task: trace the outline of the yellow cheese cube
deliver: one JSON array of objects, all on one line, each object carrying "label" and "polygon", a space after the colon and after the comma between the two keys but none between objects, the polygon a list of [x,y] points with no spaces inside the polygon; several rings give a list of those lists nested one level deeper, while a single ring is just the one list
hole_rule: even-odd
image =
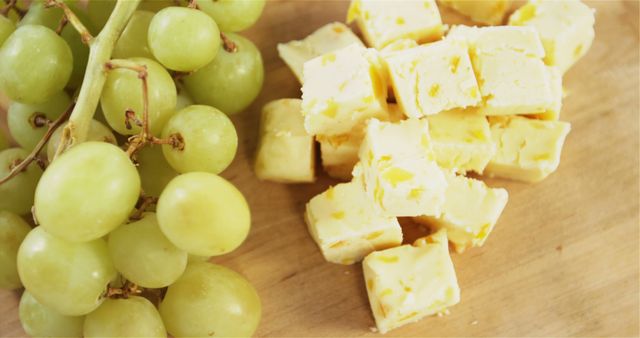
[{"label": "yellow cheese cube", "polygon": [[530,27],[497,26],[493,27],[473,27],[458,25],[451,28],[446,38],[465,40],[469,45],[471,55],[478,54],[492,54],[505,51],[517,52],[532,57],[540,58],[544,57],[545,53],[540,37],[536,30]]},{"label": "yellow cheese cube", "polygon": [[359,261],[371,252],[400,245],[402,241],[402,231],[396,218],[383,216],[376,212],[373,205],[365,194],[361,182],[351,182],[339,184],[316,196],[310,200],[306,207],[305,219],[310,233],[327,261],[340,264],[352,264]]},{"label": "yellow cheese cube", "polygon": [[490,25],[498,25],[502,23],[505,15],[510,5],[511,0],[440,0],[441,4],[448,6],[460,13],[468,17],[475,22]]},{"label": "yellow cheese cube", "polygon": [[305,131],[303,124],[303,118],[301,112],[301,99],[281,99],[270,102],[263,107],[260,124],[259,139],[255,167],[256,176],[260,179],[287,183],[312,182],[316,179],[314,171],[315,165],[314,138]]},{"label": "yellow cheese cube", "polygon": [[508,200],[508,194],[506,190],[501,188],[489,188],[485,183],[481,181],[452,174],[447,174],[448,187],[446,194],[446,199],[441,217],[419,217],[415,219],[417,222],[425,224],[435,229],[446,229],[448,238],[458,253],[462,253],[468,248],[482,246],[495,225]]},{"label": "yellow cheese cube", "polygon": [[395,40],[406,38],[414,40],[421,43],[434,41],[440,39],[443,34],[443,24],[435,0],[407,1],[352,0],[347,19],[348,24],[355,21],[363,34],[368,45],[377,49],[381,49]]},{"label": "yellow cheese cube", "polygon": [[436,161],[441,167],[453,170],[458,173],[465,173],[470,170],[481,174],[488,163],[495,154],[495,145],[492,140],[488,121],[484,116],[471,111],[456,110],[428,116],[429,129]]},{"label": "yellow cheese cube", "polygon": [[394,93],[398,102],[408,117],[414,117],[418,118],[454,108],[474,106],[481,102],[480,94],[469,56],[467,47],[465,43],[457,40],[446,39],[441,41],[393,53],[384,58],[388,67]]},{"label": "yellow cheese cube", "polygon": [[364,277],[370,305],[379,333],[384,333],[409,323],[415,322],[426,316],[447,312],[448,308],[460,302],[460,291],[452,262],[449,254],[446,230],[441,230],[431,236],[419,239],[412,245],[407,245],[371,253],[364,259],[363,264]]},{"label": "yellow cheese cube", "polygon": [[335,22],[323,26],[302,40],[296,40],[285,43],[281,43],[277,45],[278,52],[281,58],[289,67],[301,83],[303,83],[303,64],[308,61],[323,54],[335,51],[355,43],[364,46],[358,37],[352,32],[350,28],[341,23]]},{"label": "yellow cheese cube", "polygon": [[380,67],[376,50],[368,50],[356,43],[335,52],[328,53],[304,63],[304,84],[302,88],[302,110],[305,117],[305,128],[310,134],[328,136],[339,135],[349,133],[353,128],[363,124],[368,119],[374,117],[383,117],[387,109],[386,97],[387,87],[383,76],[379,73]]},{"label": "yellow cheese cube", "polygon": [[548,65],[557,66],[562,74],[567,70],[589,50],[595,35],[594,28],[595,19],[594,11],[578,0],[548,1],[530,0],[529,3],[514,12],[509,19],[509,25],[534,27],[539,33],[546,52],[545,61]]},{"label": "yellow cheese cube", "polygon": [[439,215],[444,201],[444,196],[447,184],[443,173],[434,160],[428,128],[428,122],[424,120],[410,119],[398,123],[382,122],[376,119],[371,119],[368,124],[365,131],[365,136],[359,151],[359,158],[362,165],[362,177],[366,192],[384,214],[401,217],[402,216]]},{"label": "yellow cheese cube", "polygon": [[570,124],[562,121],[543,121],[514,116],[506,116],[502,117],[490,117],[490,121],[492,137],[497,146],[496,154],[484,170],[486,175],[500,177],[529,182],[536,182],[543,179],[556,170],[559,164],[563,143],[570,130]]}]

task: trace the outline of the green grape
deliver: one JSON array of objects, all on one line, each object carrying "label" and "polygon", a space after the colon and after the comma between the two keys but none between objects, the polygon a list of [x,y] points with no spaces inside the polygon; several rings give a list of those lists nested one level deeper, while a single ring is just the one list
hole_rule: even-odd
[{"label": "green grape", "polygon": [[177,101],[175,111],[179,111],[185,108],[194,104],[193,100],[190,96],[188,92],[181,86],[177,86]]},{"label": "green grape", "polygon": [[0,210],[0,288],[7,289],[13,289],[21,287],[21,283],[19,278],[16,264],[16,260],[19,247],[25,237],[31,229],[29,225],[19,216],[10,212]]},{"label": "green grape", "polygon": [[115,267],[127,280],[146,288],[161,288],[172,284],[183,272],[187,264],[187,253],[175,247],[164,235],[160,230],[155,213],[146,213],[141,220],[121,226],[109,234],[108,245],[110,254]]},{"label": "green grape", "polygon": [[[140,127],[132,123],[132,129],[126,129],[125,118],[125,113],[129,108],[134,111],[138,119],[142,121],[143,111],[143,100],[142,83],[136,72],[128,69],[114,69],[109,72],[101,97],[101,107],[110,126],[117,132],[124,135],[131,135],[140,133]],[[149,124],[150,132],[154,135],[159,135],[168,119],[173,115],[177,98],[176,88],[172,78],[163,66],[152,60],[143,58],[131,58],[130,60],[147,67],[148,98]]]},{"label": "green grape", "polygon": [[237,47],[236,52],[230,52],[223,48],[211,63],[184,78],[185,86],[197,104],[206,104],[217,108],[228,114],[235,114],[247,108],[259,94],[262,87],[264,76],[263,62],[259,51],[250,40],[235,34],[227,34],[228,39],[234,42]]},{"label": "green grape", "polygon": [[265,0],[199,0],[197,3],[200,9],[212,17],[223,31],[234,32],[241,31],[250,27],[259,19],[263,10],[265,4]]},{"label": "green grape", "polygon": [[7,39],[0,50],[0,88],[11,99],[25,103],[40,103],[44,102],[63,89],[69,80],[73,66],[73,59],[71,50],[65,41],[53,31],[43,26],[31,25],[25,25],[16,29],[14,33]]},{"label": "green grape", "polygon": [[149,26],[148,37],[149,47],[155,57],[166,67],[173,70],[187,72],[198,69],[210,63],[216,55],[220,47],[220,32],[214,20],[204,13],[196,9],[179,7],[170,7],[162,10],[154,16]]},{"label": "green grape", "polygon": [[0,151],[7,149],[9,146],[9,141],[5,135],[0,131]]},{"label": "green grape", "polygon": [[229,118],[223,113],[212,107],[200,105],[194,105],[183,109],[170,119],[162,133],[163,138],[168,138],[172,135],[180,135],[184,144],[183,148],[166,145],[161,146],[168,163],[180,173],[198,171],[203,171],[217,174],[227,168],[235,156],[237,148],[238,140],[235,128]]},{"label": "green grape", "polygon": [[157,215],[159,224],[162,231],[173,244],[193,255],[206,256],[222,255],[235,249],[244,241],[248,234],[250,226],[250,213],[248,205],[242,193],[232,184],[223,178],[211,173],[195,172],[178,176],[170,182],[160,196],[157,206]]},{"label": "green grape", "polygon": [[15,30],[15,24],[8,18],[4,16],[0,15],[0,48],[7,39]]},{"label": "green grape", "polygon": [[[45,102],[37,104],[26,104],[13,101],[8,110],[8,126],[11,134],[17,143],[22,147],[29,150],[33,149],[43,137],[48,129],[48,125],[46,120],[52,121],[56,119],[69,108],[71,101],[66,92],[58,92]],[[43,118],[45,121],[38,121]]]},{"label": "green grape", "polygon": [[18,252],[17,265],[21,281],[27,290],[42,304],[63,315],[76,316],[87,314],[97,308],[103,300],[102,295],[105,291],[108,283],[116,277],[117,273],[110,259],[106,243],[101,239],[80,243],[69,242],[52,235],[40,226],[32,230],[25,238]]},{"label": "green grape", "polygon": [[91,141],[82,143],[68,150],[49,165],[38,184],[35,194],[35,216],[45,229],[54,235],[68,241],[77,242],[88,241],[102,237],[126,221],[138,199],[140,191],[140,180],[135,167],[125,152],[116,146],[108,143]]},{"label": "green grape", "polygon": [[137,10],[132,16],[117,42],[113,52],[113,58],[123,58],[142,57],[150,59],[154,59],[154,58],[148,46],[147,39],[148,31],[151,21],[154,16],[153,12]]},{"label": "green grape", "polygon": [[25,332],[32,337],[82,337],[83,331],[84,316],[68,316],[60,314],[50,308],[39,303],[28,291],[24,291],[20,300],[19,307],[19,318]]},{"label": "green grape", "polygon": [[203,337],[207,336],[232,337],[249,337],[254,333],[260,321],[261,315],[261,304],[259,296],[254,288],[242,275],[222,266],[204,262],[195,262],[189,264],[185,272],[181,278],[168,288],[165,297],[159,306],[159,310],[168,332],[175,337]]},{"label": "green grape", "polygon": [[[22,215],[29,213],[34,201],[34,193],[39,180],[42,174],[42,169],[35,163],[31,163],[26,170],[21,172],[6,182],[0,185],[0,210],[5,210]],[[11,148],[0,152],[0,178],[6,177],[11,171],[13,167],[28,157],[29,153],[21,148]]]},{"label": "green grape", "polygon": [[133,296],[125,299],[107,299],[93,312],[87,315],[84,324],[84,328],[83,332],[85,337],[166,337],[166,331],[163,323],[158,311],[150,301],[142,297],[137,296]]},{"label": "green grape", "polygon": [[137,152],[138,171],[141,179],[142,189],[145,195],[158,197],[169,182],[179,174],[167,163],[161,147],[152,145],[143,148]]},{"label": "green grape", "polygon": [[97,30],[97,32],[101,31],[104,26],[108,20],[116,4],[116,0],[88,0],[87,7],[87,12],[90,20],[93,25]]},{"label": "green grape", "polygon": [[[87,141],[94,141],[105,142],[117,145],[117,141],[114,135],[110,129],[101,123],[96,120],[91,120],[91,121],[87,138]],[[66,124],[59,127],[52,135],[47,145],[47,159],[52,162],[60,142],[63,130]]]}]

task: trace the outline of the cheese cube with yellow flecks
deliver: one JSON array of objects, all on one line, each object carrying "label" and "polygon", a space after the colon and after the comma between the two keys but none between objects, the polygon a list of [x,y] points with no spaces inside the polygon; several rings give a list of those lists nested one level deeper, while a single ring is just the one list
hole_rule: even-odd
[{"label": "cheese cube with yellow flecks", "polygon": [[427,120],[409,119],[398,123],[382,122],[376,119],[371,119],[367,125],[365,132],[365,136],[359,151],[359,159],[362,164],[362,178],[367,194],[379,209],[384,213],[391,216],[413,216],[428,215],[439,216],[442,207],[447,184],[443,173],[435,161],[429,135],[428,124]]},{"label": "cheese cube with yellow flecks", "polygon": [[435,41],[441,38],[443,34],[443,24],[435,0],[409,1],[352,0],[347,19],[348,24],[355,21],[360,29],[368,45],[377,49],[381,49],[396,40],[406,38],[414,40],[420,43]]},{"label": "cheese cube with yellow flecks", "polygon": [[[351,133],[327,138],[320,137],[318,140],[320,144],[321,157],[324,170],[332,177],[349,181],[352,177],[352,171],[354,166],[358,161],[358,152],[364,136],[364,132],[363,128],[356,128]],[[388,110],[383,120],[387,121],[396,122],[404,119],[404,114],[400,109],[397,104],[388,104]]]},{"label": "cheese cube with yellow flecks", "polygon": [[458,253],[462,253],[468,248],[482,246],[497,222],[508,200],[508,194],[506,190],[501,188],[489,188],[485,183],[481,181],[452,174],[447,174],[448,187],[446,194],[446,199],[441,217],[430,217],[426,216],[415,218],[418,223],[424,224],[435,229],[446,229],[448,238]]},{"label": "cheese cube with yellow flecks", "polygon": [[352,32],[350,28],[341,23],[335,22],[323,26],[302,40],[296,40],[285,43],[280,43],[277,47],[280,57],[289,67],[301,83],[303,83],[303,67],[304,63],[323,54],[335,51],[355,43],[364,46],[358,37]]},{"label": "cheese cube with yellow flecks", "polygon": [[260,124],[259,139],[255,167],[255,172],[258,179],[290,183],[311,182],[315,181],[315,157],[313,136],[309,135],[304,128],[300,99],[281,99],[270,102],[263,107]]},{"label": "cheese cube with yellow flecks", "polygon": [[384,118],[387,107],[386,99],[387,95],[387,86],[383,77],[380,73],[380,64],[376,51],[353,44],[340,50],[322,55],[309,61],[304,64],[304,84],[302,88],[302,110],[305,117],[305,128],[310,134],[328,136],[340,135],[348,133],[368,119],[374,117]]},{"label": "cheese cube with yellow flecks", "polygon": [[463,41],[446,39],[441,41],[389,54],[384,57],[388,67],[394,93],[398,102],[408,117],[418,118],[451,109],[474,106],[480,103],[481,99],[479,90],[469,57],[467,46]]},{"label": "cheese cube with yellow flecks", "polygon": [[539,33],[546,52],[545,60],[546,64],[558,67],[561,73],[565,72],[578,60],[585,55],[592,43],[595,35],[594,26],[595,22],[594,11],[579,0],[550,1],[546,0],[530,0],[527,4],[512,14],[509,19],[509,24],[517,26],[529,26],[535,28]]},{"label": "cheese cube with yellow flecks", "polygon": [[369,254],[363,261],[364,277],[370,305],[379,332],[383,334],[391,330],[410,323],[415,322],[426,316],[442,313],[446,313],[447,309],[460,301],[460,291],[448,247],[447,234],[446,230],[441,230],[430,236],[419,239],[412,245],[405,245]]},{"label": "cheese cube with yellow flecks", "polygon": [[400,39],[393,42],[392,42],[380,50],[380,52],[383,57],[386,55],[396,52],[416,47],[420,46],[419,45],[415,40],[404,38],[406,39]]},{"label": "cheese cube with yellow flecks", "polygon": [[485,117],[472,111],[455,110],[428,116],[429,129],[436,161],[441,167],[452,170],[458,173],[465,173],[470,170],[481,174],[488,163],[495,154],[495,145],[492,140],[488,121]]},{"label": "cheese cube with yellow flecks", "polygon": [[323,255],[327,261],[340,264],[352,264],[361,260],[371,252],[400,245],[402,241],[402,231],[396,218],[384,216],[377,213],[373,205],[366,197],[361,182],[352,182],[339,184],[316,196],[310,200],[306,207],[305,219],[309,230],[313,238],[321,250]]},{"label": "cheese cube with yellow flecks", "polygon": [[543,179],[556,170],[559,165],[562,147],[567,136],[570,131],[570,124],[562,121],[544,121],[515,116],[490,117],[490,121],[492,137],[497,147],[496,153],[485,169],[485,175],[507,178],[528,182],[536,182]]},{"label": "cheese cube with yellow flecks", "polygon": [[475,22],[490,25],[498,25],[502,23],[506,13],[509,9],[511,0],[440,0],[440,3],[452,8],[458,12],[468,17]]}]

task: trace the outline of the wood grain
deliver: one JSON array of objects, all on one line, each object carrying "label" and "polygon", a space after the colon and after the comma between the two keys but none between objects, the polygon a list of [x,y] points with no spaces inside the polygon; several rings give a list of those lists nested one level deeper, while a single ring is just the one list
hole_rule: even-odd
[{"label": "wood grain", "polygon": [[[506,187],[511,195],[507,208],[485,246],[453,257],[462,293],[462,301],[445,317],[432,317],[391,332],[388,336],[639,336],[639,330],[639,105],[639,65],[638,2],[593,1],[588,4],[597,9],[596,40],[590,51],[563,79],[568,95],[564,101],[562,119],[572,123],[572,131],[563,150],[562,161],[558,171],[541,183],[532,185],[500,180],[487,180],[490,185]],[[269,1],[264,14],[257,26],[246,33],[262,49],[267,73],[265,87],[257,102],[245,113],[234,118],[241,140],[237,160],[224,174],[245,193],[253,211],[253,227],[248,241],[234,253],[214,260],[244,274],[258,289],[263,302],[263,318],[256,336],[289,337],[335,336],[377,336],[368,329],[373,326],[359,265],[343,266],[326,263],[308,234],[302,218],[303,205],[313,196],[335,182],[323,176],[313,185],[284,185],[257,181],[251,169],[257,131],[257,116],[262,105],[271,99],[300,96],[299,84],[277,55],[275,43],[303,37],[328,21],[343,21],[348,3],[343,1]],[[24,336],[17,318],[18,292],[0,291],[0,336]],[[459,21],[454,15],[445,14],[445,22]]]}]

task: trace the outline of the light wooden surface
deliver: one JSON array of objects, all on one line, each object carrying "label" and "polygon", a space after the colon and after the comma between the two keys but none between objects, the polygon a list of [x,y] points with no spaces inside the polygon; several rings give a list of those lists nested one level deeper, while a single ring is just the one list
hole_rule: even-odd
[{"label": "light wooden surface", "polygon": [[[568,95],[564,101],[562,119],[572,122],[572,131],[563,150],[562,162],[557,172],[540,184],[531,185],[499,180],[488,180],[490,185],[506,187],[510,194],[509,204],[485,246],[453,257],[463,298],[446,317],[431,317],[391,332],[388,336],[639,336],[639,67],[638,2],[596,1],[588,4],[597,9],[596,40],[588,54],[563,78]],[[259,24],[247,33],[263,51],[267,74],[264,90],[256,103],[244,114],[234,118],[242,141],[235,163],[224,174],[246,194],[253,213],[253,228],[247,242],[234,253],[214,260],[244,274],[258,288],[263,304],[263,318],[256,335],[277,337],[346,336],[376,336],[369,329],[374,326],[365,293],[360,265],[343,266],[326,263],[306,231],[302,215],[303,206],[313,196],[335,182],[322,176],[315,185],[286,185],[258,182],[251,170],[260,107],[271,99],[300,96],[299,85],[277,55],[275,43],[303,37],[326,22],[344,20],[348,3],[332,1],[269,2]],[[0,336],[24,336],[17,318],[18,292],[0,291]],[[453,16],[445,15],[445,20],[451,22]],[[416,232],[408,225],[407,232]]]}]

